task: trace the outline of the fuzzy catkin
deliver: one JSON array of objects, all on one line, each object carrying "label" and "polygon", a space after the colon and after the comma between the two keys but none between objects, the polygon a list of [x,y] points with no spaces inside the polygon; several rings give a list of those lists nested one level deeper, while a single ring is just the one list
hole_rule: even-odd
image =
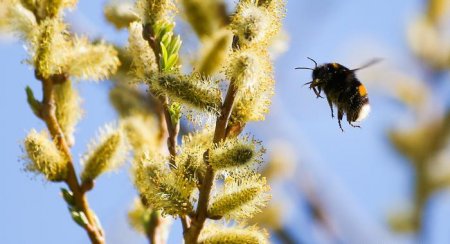
[{"label": "fuzzy catkin", "polygon": [[26,170],[33,172],[40,173],[44,175],[47,180],[57,182],[65,180],[67,176],[68,168],[67,161],[52,141],[50,141],[45,133],[39,133],[32,129],[25,139],[24,144],[27,155],[26,155],[30,162],[26,166]]},{"label": "fuzzy catkin", "polygon": [[214,195],[208,208],[208,214],[212,217],[223,217],[226,219],[244,220],[251,217],[260,212],[262,207],[266,206],[271,197],[269,193],[270,189],[269,185],[266,182],[265,178],[256,173],[245,173],[247,174],[237,175],[234,177],[227,177],[222,188]]},{"label": "fuzzy catkin", "polygon": [[206,75],[211,75],[221,69],[224,63],[227,59],[229,52],[231,48],[232,37],[231,33],[227,30],[217,31],[210,39],[204,41],[204,46],[202,49],[199,60],[196,66],[196,71],[201,74]]},{"label": "fuzzy catkin", "polygon": [[105,132],[104,131],[104,135],[100,136],[99,141],[96,146],[92,146],[89,154],[85,155],[83,162],[84,166],[81,176],[82,181],[86,181],[93,180],[103,173],[114,169],[120,166],[125,160],[126,156],[127,148],[124,136],[122,132],[118,130],[113,131]]},{"label": "fuzzy catkin", "polygon": [[253,226],[248,227],[242,226],[235,226],[224,228],[225,227],[210,224],[206,226],[200,235],[199,239],[199,243],[206,244],[218,244],[222,243],[233,244],[265,244],[269,243],[268,238],[268,234],[265,230],[257,228]]},{"label": "fuzzy catkin", "polygon": [[239,141],[234,143],[226,145],[217,147],[210,151],[210,158],[209,162],[212,167],[216,170],[243,166],[250,162],[254,159],[255,153],[254,151],[255,147],[252,141],[247,144]]},{"label": "fuzzy catkin", "polygon": [[220,91],[215,87],[209,84],[204,80],[199,77],[192,76],[172,75],[165,75],[153,82],[153,88],[168,94],[173,99],[180,102],[189,104],[193,107],[210,112],[218,112],[221,105]]},{"label": "fuzzy catkin", "polygon": [[70,79],[60,84],[55,85],[55,99],[56,109],[55,114],[59,124],[69,145],[73,145],[75,141],[74,136],[75,127],[78,122],[82,116],[82,110],[80,106],[81,100],[79,96],[77,91],[73,88]]}]

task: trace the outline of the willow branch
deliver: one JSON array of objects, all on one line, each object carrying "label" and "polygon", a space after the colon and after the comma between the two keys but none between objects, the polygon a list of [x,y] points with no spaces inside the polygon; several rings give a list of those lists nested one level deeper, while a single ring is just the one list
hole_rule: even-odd
[{"label": "willow branch", "polygon": [[[206,220],[207,216],[207,207],[208,209],[210,195],[214,181],[215,172],[209,163],[209,150],[204,153],[204,160],[206,164],[206,172],[202,182],[201,188],[199,190],[199,197],[197,211],[195,216],[192,220],[192,224],[188,231],[185,234],[185,240],[187,244],[192,244],[197,243],[198,238]],[[227,92],[227,94],[221,110],[220,116],[217,118],[216,123],[213,142],[218,143],[226,138],[226,130],[227,126],[232,110],[237,93],[237,88],[234,84],[234,82],[231,82]]]},{"label": "willow branch", "polygon": [[66,141],[64,134],[57,120],[55,113],[54,84],[68,81],[66,76],[63,81],[60,75],[52,76],[48,78],[41,77],[36,71],[36,78],[42,81],[43,95],[42,107],[40,113],[41,119],[45,122],[53,140],[59,150],[63,153],[67,160],[68,174],[65,181],[69,188],[73,194],[76,208],[84,213],[88,220],[88,224],[84,228],[88,235],[92,243],[99,244],[103,244],[104,242],[103,230],[97,225],[95,217],[93,216],[93,212],[90,208],[86,197],[80,185],[74,168],[72,156],[67,142]]}]

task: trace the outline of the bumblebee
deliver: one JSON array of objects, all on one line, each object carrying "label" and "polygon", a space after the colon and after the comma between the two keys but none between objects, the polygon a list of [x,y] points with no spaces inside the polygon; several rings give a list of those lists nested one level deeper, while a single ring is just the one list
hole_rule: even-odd
[{"label": "bumblebee", "polygon": [[360,68],[354,69],[350,69],[338,63],[326,63],[318,66],[316,61],[308,57],[315,64],[315,68],[298,67],[294,69],[307,69],[312,70],[312,81],[304,84],[314,91],[316,98],[323,98],[321,95],[322,90],[326,96],[331,112],[332,119],[334,117],[333,104],[337,109],[337,113],[338,123],[341,130],[344,131],[341,124],[344,115],[345,113],[348,123],[353,127],[361,127],[352,123],[359,122],[366,118],[370,111],[369,99],[367,91],[365,87],[356,77],[355,72],[381,61],[379,59],[375,59]]}]

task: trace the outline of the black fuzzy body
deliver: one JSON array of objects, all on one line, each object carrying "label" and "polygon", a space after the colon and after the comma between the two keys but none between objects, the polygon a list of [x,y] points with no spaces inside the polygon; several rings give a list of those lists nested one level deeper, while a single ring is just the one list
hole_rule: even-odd
[{"label": "black fuzzy body", "polygon": [[306,84],[310,84],[310,89],[313,89],[317,97],[321,97],[321,90],[325,93],[332,115],[334,118],[333,105],[338,109],[338,122],[341,129],[342,129],[341,122],[345,113],[348,123],[354,127],[360,127],[351,123],[356,122],[363,106],[364,105],[369,103],[369,101],[366,90],[363,84],[356,78],[354,70],[351,70],[344,66],[336,63],[327,63],[314,68],[312,75],[313,81]]}]

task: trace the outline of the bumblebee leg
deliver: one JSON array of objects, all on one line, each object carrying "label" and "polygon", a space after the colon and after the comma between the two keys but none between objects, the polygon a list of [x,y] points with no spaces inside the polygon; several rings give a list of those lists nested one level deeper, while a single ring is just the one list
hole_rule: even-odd
[{"label": "bumblebee leg", "polygon": [[313,89],[314,93],[316,94],[316,98],[320,98],[318,97],[322,98],[321,94],[320,96],[320,91],[318,91],[316,87],[311,87],[309,88]]},{"label": "bumblebee leg", "polygon": [[328,103],[331,110],[331,114],[332,118],[334,118],[334,114],[333,107],[332,103],[329,97],[330,96],[325,97],[327,98]]},{"label": "bumblebee leg", "polygon": [[341,121],[343,118],[343,114],[344,114],[342,109],[338,108],[338,122],[339,126],[342,131],[343,133],[344,131],[342,127],[341,122]]},{"label": "bumblebee leg", "polygon": [[361,126],[352,124],[352,122],[350,121],[347,122],[353,127],[357,128],[361,128]]}]

